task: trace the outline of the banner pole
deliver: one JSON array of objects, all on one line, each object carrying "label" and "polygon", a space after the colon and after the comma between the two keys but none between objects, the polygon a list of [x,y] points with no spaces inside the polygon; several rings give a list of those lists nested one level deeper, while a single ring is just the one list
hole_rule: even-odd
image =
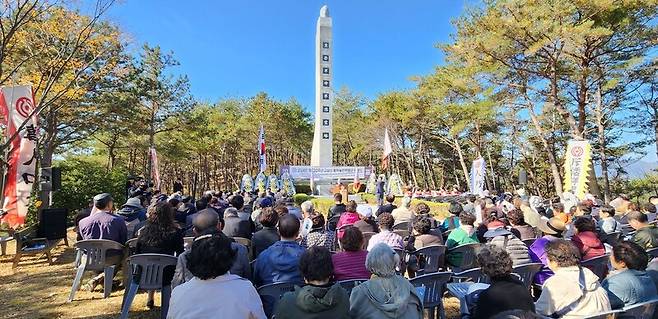
[{"label": "banner pole", "polygon": [[[7,173],[9,169],[9,162],[8,158],[9,152],[8,152],[11,147],[9,144],[3,151],[3,159],[2,168],[3,172],[2,175],[2,179],[0,187],[0,206],[1,204],[0,211],[4,210],[5,195],[4,193],[6,185],[6,181]],[[12,114],[10,114],[11,109],[7,104],[7,113],[6,126],[5,131],[3,135],[3,144],[8,143],[9,136],[5,134],[9,131],[10,122],[12,119]],[[14,80],[15,74],[12,78],[12,85],[10,91],[10,102],[13,101],[14,95],[15,85]],[[5,103],[6,105],[6,98]]]}]

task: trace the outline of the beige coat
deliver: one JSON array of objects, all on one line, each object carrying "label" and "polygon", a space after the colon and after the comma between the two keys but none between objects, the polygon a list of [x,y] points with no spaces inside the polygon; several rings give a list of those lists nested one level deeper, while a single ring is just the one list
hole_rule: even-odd
[{"label": "beige coat", "polygon": [[550,277],[544,284],[540,297],[536,303],[536,313],[541,315],[548,316],[556,312],[566,308],[571,309],[561,318],[580,318],[611,310],[610,302],[607,293],[598,282],[598,277],[587,268],[583,268],[585,282],[584,289],[580,289],[579,280],[579,267],[569,267],[561,268],[556,271],[554,276]]}]

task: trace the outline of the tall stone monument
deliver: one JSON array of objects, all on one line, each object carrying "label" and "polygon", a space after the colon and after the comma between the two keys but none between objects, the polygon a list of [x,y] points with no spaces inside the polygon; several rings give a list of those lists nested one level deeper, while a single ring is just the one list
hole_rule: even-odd
[{"label": "tall stone monument", "polygon": [[332,142],[333,138],[333,125],[332,120],[333,109],[332,70],[332,20],[329,14],[328,6],[324,5],[321,9],[317,22],[316,31],[316,67],[315,88],[316,92],[315,109],[315,121],[314,136],[311,155],[311,166],[322,166],[324,167],[333,166]]}]

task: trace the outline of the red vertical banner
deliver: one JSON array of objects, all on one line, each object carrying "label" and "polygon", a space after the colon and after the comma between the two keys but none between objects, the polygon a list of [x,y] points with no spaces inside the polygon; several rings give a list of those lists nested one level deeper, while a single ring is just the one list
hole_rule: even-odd
[{"label": "red vertical banner", "polygon": [[151,175],[154,187],[154,188],[159,190],[161,185],[159,184],[161,183],[159,169],[158,159],[156,150],[153,146],[151,149],[150,147],[150,153],[152,166],[152,170]]},{"label": "red vertical banner", "polygon": [[36,174],[38,127],[38,117],[32,114],[35,108],[33,93],[30,85],[23,86],[3,87],[0,92],[0,108],[6,125],[5,138],[12,138],[7,155],[8,165],[4,193],[3,209],[7,214],[2,218],[2,222],[13,228],[23,225],[27,214],[30,194],[36,179]]},{"label": "red vertical banner", "polygon": [[261,173],[265,171],[267,167],[266,155],[266,151],[265,134],[263,125],[261,124],[259,132],[259,143],[258,147],[259,157],[259,172]]}]

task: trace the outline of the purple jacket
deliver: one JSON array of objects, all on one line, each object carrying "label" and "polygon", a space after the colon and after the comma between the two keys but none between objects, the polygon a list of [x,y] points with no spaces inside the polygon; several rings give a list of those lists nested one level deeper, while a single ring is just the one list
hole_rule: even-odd
[{"label": "purple jacket", "polygon": [[115,241],[123,245],[127,242],[127,228],[123,217],[107,212],[101,211],[91,214],[91,215],[83,219],[79,223],[79,231],[83,239],[103,239]]},{"label": "purple jacket", "polygon": [[544,266],[541,271],[536,274],[534,279],[534,283],[541,285],[549,278],[554,274],[548,267],[548,262],[545,249],[546,245],[550,242],[560,238],[549,235],[545,235],[534,242],[529,248],[528,252],[533,263],[542,263]]}]

